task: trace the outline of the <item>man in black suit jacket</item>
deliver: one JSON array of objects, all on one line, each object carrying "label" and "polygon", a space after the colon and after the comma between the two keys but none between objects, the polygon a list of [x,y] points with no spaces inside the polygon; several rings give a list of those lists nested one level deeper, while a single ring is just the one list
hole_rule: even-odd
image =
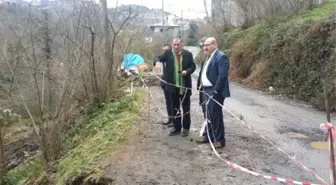
[{"label": "man in black suit jacket", "polygon": [[[163,125],[165,125],[169,127],[173,127],[173,118],[171,117],[175,116],[173,114],[173,108],[172,110],[169,94],[169,92],[164,89],[165,83],[161,81],[160,84],[160,85],[163,90],[165,98],[166,107],[167,109],[168,119],[167,121],[163,121]],[[170,45],[168,44],[164,44],[162,48],[162,52],[163,54],[166,50],[170,50],[172,49]],[[158,55],[157,57],[154,58],[153,65],[157,64],[156,63],[156,62],[160,62],[159,59]],[[164,62],[162,65],[162,71],[164,71],[166,70],[166,66]]]},{"label": "man in black suit jacket", "polygon": [[[195,71],[196,67],[193,57],[192,53],[186,50],[182,49],[183,46],[182,39],[178,38],[174,38],[172,42],[172,50],[168,50],[158,57],[160,62],[164,63],[166,68],[163,72],[163,78],[168,84],[164,84],[164,90],[168,91],[170,96],[173,110],[174,120],[174,128],[171,130],[170,135],[171,136],[180,134],[182,129],[181,126],[181,115],[184,114],[183,119],[183,135],[184,137],[188,136],[189,131],[191,122],[190,115],[190,97],[192,93],[191,89],[192,85],[191,74]],[[181,113],[180,108],[181,102],[182,104],[183,113]]]},{"label": "man in black suit jacket", "polygon": [[[199,77],[199,81],[203,89],[208,95],[204,95],[203,97],[205,101],[210,101],[207,105],[207,113],[209,121],[207,125],[208,125],[206,130],[209,130],[209,135],[212,142],[214,142],[215,148],[225,147],[225,134],[222,107],[216,103],[219,102],[222,106],[225,98],[230,97],[230,93],[229,86],[228,76],[230,65],[228,58],[222,51],[218,50],[218,45],[216,39],[210,36],[204,43],[204,53],[210,58],[206,61],[205,61],[202,67],[201,73]],[[196,141],[199,143],[207,143],[209,142],[206,131],[202,140]],[[209,94],[212,98],[210,100]],[[215,100],[218,102],[213,101]]]}]

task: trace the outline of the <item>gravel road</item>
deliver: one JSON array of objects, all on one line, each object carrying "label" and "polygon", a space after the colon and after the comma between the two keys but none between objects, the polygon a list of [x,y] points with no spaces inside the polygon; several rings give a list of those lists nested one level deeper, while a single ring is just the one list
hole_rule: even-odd
[{"label": "gravel road", "polygon": [[[222,184],[243,185],[281,184],[281,183],[263,179],[232,169],[216,157],[208,145],[199,145],[195,143],[203,119],[201,108],[198,104],[198,93],[196,89],[197,72],[194,74],[193,85],[194,89],[191,101],[191,111],[192,123],[190,136],[186,138],[179,136],[168,137],[169,130],[161,125],[163,115],[158,111],[157,107],[165,112],[164,96],[160,87],[150,87],[150,90],[155,97],[155,101],[152,100],[144,106],[142,121],[136,124],[136,128],[130,135],[128,140],[121,148],[117,155],[109,160],[108,175],[115,181],[111,184],[126,185],[140,184],[145,185],[163,184],[172,185],[195,185],[199,184],[214,185]],[[328,151],[315,149],[310,146],[310,142],[323,139],[323,133],[318,126],[326,119],[324,114],[302,105],[258,92],[234,83],[230,84],[232,98],[225,99],[225,106],[237,115],[241,115],[246,122],[271,139],[279,146],[329,182]],[[317,179],[297,166],[294,162],[283,155],[275,148],[244,126],[224,110],[227,145],[224,149],[220,150],[222,157],[249,169],[266,175],[270,175],[302,181],[306,181],[321,184]],[[292,137],[293,133],[299,133],[306,137],[298,138]],[[187,48],[195,54],[199,48]]]}]

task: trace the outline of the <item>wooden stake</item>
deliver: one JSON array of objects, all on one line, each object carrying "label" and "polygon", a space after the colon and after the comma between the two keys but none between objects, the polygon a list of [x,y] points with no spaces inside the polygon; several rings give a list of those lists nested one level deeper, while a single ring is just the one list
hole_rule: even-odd
[{"label": "wooden stake", "polygon": [[[331,185],[336,185],[336,179],[335,162],[334,148],[333,143],[334,143],[331,130],[329,128],[328,133],[329,139],[329,145],[330,161],[330,165],[331,177],[330,175],[331,181]],[[331,123],[331,119],[329,110],[328,97],[327,89],[327,85],[324,80],[323,83],[323,89],[324,95],[325,107],[327,118],[328,123]]]},{"label": "wooden stake", "polygon": [[[150,95],[150,91],[149,86],[147,86],[148,94],[148,122],[150,125],[150,97],[151,99]],[[151,75],[148,75],[148,80],[150,76]]]},{"label": "wooden stake", "polygon": [[7,172],[6,159],[4,153],[5,153],[4,146],[4,128],[5,122],[4,118],[1,118],[0,116],[0,184],[3,181],[5,176]]},{"label": "wooden stake", "polygon": [[133,94],[133,78],[131,81],[130,92],[131,97]]}]

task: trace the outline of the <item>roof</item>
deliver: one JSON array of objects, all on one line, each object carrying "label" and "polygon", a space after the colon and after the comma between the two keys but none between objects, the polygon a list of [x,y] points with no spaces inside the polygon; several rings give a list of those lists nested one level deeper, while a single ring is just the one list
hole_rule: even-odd
[{"label": "roof", "polygon": [[[165,23],[164,27],[181,27],[178,25],[174,24],[166,25]],[[152,27],[162,27],[163,25],[159,23],[151,25],[148,26]]]}]

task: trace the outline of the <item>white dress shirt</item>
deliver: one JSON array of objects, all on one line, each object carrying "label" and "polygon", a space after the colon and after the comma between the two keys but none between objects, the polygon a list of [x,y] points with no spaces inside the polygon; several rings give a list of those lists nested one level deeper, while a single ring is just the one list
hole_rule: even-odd
[{"label": "white dress shirt", "polygon": [[206,75],[208,68],[209,65],[214,55],[217,50],[217,48],[211,55],[209,59],[208,59],[204,65],[201,76],[201,80],[202,86],[206,87],[210,87],[214,85],[209,81],[209,80]]}]

